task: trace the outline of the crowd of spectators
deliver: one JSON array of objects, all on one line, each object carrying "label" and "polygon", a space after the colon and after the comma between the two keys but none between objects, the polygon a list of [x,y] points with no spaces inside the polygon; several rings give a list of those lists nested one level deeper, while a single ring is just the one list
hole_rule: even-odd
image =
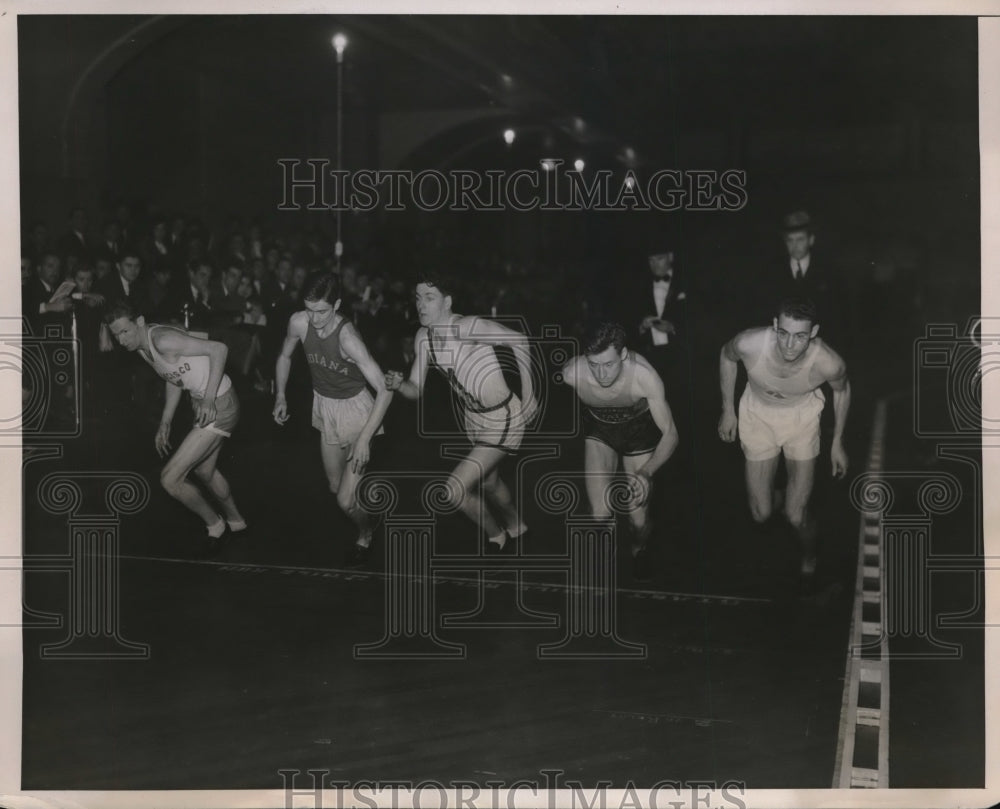
[{"label": "crowd of spectators", "polygon": [[580,285],[568,281],[581,270],[567,261],[519,262],[493,253],[460,255],[446,246],[416,242],[407,255],[397,238],[391,250],[368,250],[362,255],[336,257],[334,236],[321,227],[281,228],[270,223],[233,218],[223,227],[210,228],[200,218],[185,214],[136,216],[128,205],[119,205],[96,228],[87,210],[73,208],[61,230],[39,220],[29,225],[22,240],[22,313],[33,335],[42,335],[53,326],[79,339],[83,389],[105,409],[122,400],[140,404],[157,394],[137,370],[136,360],[116,346],[102,320],[104,310],[117,300],[128,300],[147,322],[176,325],[225,343],[229,349],[227,371],[246,395],[270,396],[275,362],[291,315],[302,307],[302,286],[313,271],[329,271],[339,275],[342,292],[341,311],[351,317],[381,367],[407,370],[413,358],[413,338],[418,326],[412,301],[414,277],[429,264],[452,275],[457,281],[455,311],[516,319],[529,331],[554,322],[571,334],[581,331],[587,307]]}]

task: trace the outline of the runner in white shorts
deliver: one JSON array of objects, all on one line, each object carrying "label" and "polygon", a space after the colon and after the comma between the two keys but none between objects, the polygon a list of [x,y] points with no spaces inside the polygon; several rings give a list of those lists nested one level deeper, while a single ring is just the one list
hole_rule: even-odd
[{"label": "runner in white shorts", "polygon": [[[230,436],[239,419],[239,403],[230,379],[224,372],[228,349],[223,343],[193,336],[178,328],[146,323],[127,302],[116,302],[104,316],[112,334],[124,349],[138,353],[166,383],[165,403],[160,425],[155,436],[155,447],[162,458],[171,451],[170,435],[173,418],[184,389],[189,391],[195,415],[194,426],[165,465],[159,478],[165,491],[203,519],[207,530],[207,553],[216,553],[227,526],[233,534],[246,530],[247,526],[233,499],[229,484],[216,465],[223,440]],[[207,500],[199,489],[186,478],[192,472],[206,487],[218,504],[218,508]]]},{"label": "runner in white shorts", "polygon": [[[783,513],[803,542],[802,574],[811,577],[815,570],[815,526],[808,513],[816,460],[820,450],[820,415],[825,401],[820,386],[828,382],[833,391],[834,431],[831,452],[832,475],[842,479],[849,463],[842,440],[850,403],[850,387],[844,360],[817,336],[819,329],[815,306],[808,300],[789,300],[782,303],[772,326],[742,331],[724,346],[719,360],[723,407],[718,429],[721,440],[732,443],[738,432],[746,460],[746,480],[751,513],[755,521],[762,524],[772,516],[772,491],[779,455],[784,455],[788,478]],[[745,365],[749,381],[739,404],[739,417],[734,409],[735,386],[739,361]]]},{"label": "runner in white shorts", "polygon": [[[339,313],[339,280],[331,273],[316,273],[305,282],[304,309],[291,316],[282,350],[277,360],[275,377],[276,397],[273,415],[278,425],[288,421],[286,389],[293,353],[297,344],[302,342],[314,389],[312,424],[320,433],[321,453],[331,492],[336,495],[338,505],[357,526],[358,535],[346,561],[349,567],[362,566],[367,560],[371,549],[372,525],[365,511],[359,508],[356,495],[358,483],[370,458],[370,441],[381,432],[381,423],[393,396],[385,387],[383,373],[368,351],[355,327]],[[373,398],[369,386],[376,392]]]}]

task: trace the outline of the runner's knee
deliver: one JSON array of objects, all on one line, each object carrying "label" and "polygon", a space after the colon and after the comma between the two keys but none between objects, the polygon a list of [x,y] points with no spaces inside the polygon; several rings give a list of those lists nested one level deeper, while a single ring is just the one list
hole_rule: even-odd
[{"label": "runner's knee", "polygon": [[160,472],[160,483],[164,490],[169,494],[176,497],[182,486],[186,475],[173,467],[167,466]]},{"label": "runner's knee", "polygon": [[333,489],[333,492],[336,496],[338,506],[342,511],[346,512],[350,511],[354,504],[354,500],[353,493],[346,488],[341,489]]},{"label": "runner's knee", "polygon": [[770,519],[772,512],[772,504],[768,501],[763,502],[751,500],[749,504],[752,517],[755,522],[759,523],[763,523]]},{"label": "runner's knee", "polygon": [[784,511],[786,519],[795,528],[802,528],[806,521],[806,510],[804,506],[793,505],[786,502]]},{"label": "runner's knee", "polygon": [[460,508],[467,496],[467,491],[466,487],[461,480],[453,475],[449,475],[444,487],[443,498],[443,505],[446,510],[454,510]]}]

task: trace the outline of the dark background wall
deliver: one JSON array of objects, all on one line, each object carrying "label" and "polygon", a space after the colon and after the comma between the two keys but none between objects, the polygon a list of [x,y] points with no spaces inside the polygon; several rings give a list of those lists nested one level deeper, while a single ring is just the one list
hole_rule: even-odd
[{"label": "dark background wall", "polygon": [[[860,274],[885,251],[921,255],[919,273],[937,272],[929,258],[941,254],[960,267],[967,287],[978,290],[978,150],[976,20],[972,18],[817,18],[115,17],[21,16],[19,36],[22,220],[41,219],[61,233],[70,207],[79,203],[96,215],[121,197],[144,208],[189,211],[217,224],[233,214],[291,220],[276,209],[281,197],[280,158],[331,157],[336,154],[336,67],[328,35],[346,29],[351,37],[343,72],[345,168],[441,167],[461,153],[466,166],[535,165],[540,156],[586,157],[588,164],[612,164],[625,144],[637,147],[641,169],[739,168],[748,171],[748,207],[737,213],[660,213],[628,216],[544,214],[464,215],[410,213],[346,219],[348,240],[387,227],[392,234],[440,228],[474,236],[478,246],[528,258],[556,250],[611,260],[626,244],[660,232],[684,244],[690,259],[710,273],[739,273],[730,256],[744,251],[755,259],[780,249],[774,225],[790,207],[807,207],[821,226],[821,241],[844,254]],[[550,134],[505,150],[498,133],[511,120]]]}]

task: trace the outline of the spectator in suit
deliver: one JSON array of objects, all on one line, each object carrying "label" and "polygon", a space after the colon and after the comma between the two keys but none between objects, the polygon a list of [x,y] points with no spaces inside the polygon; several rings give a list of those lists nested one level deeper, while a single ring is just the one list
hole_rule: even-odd
[{"label": "spectator in suit", "polygon": [[262,295],[264,299],[268,324],[277,345],[283,340],[289,318],[298,308],[298,303],[294,295],[292,284],[293,269],[291,256],[283,256],[278,262],[274,278],[267,286],[266,292]]},{"label": "spectator in suit", "polygon": [[98,248],[101,253],[116,263],[121,260],[123,243],[121,233],[121,227],[117,220],[109,220],[105,224],[102,230],[102,241]]},{"label": "spectator in suit", "polygon": [[77,324],[77,335],[80,345],[81,369],[80,379],[86,410],[92,409],[99,394],[103,389],[107,374],[106,361],[102,355],[111,352],[113,348],[110,332],[103,320],[106,299],[94,290],[95,275],[92,267],[86,264],[80,264],[72,277],[76,285],[72,297],[75,302],[74,310]]},{"label": "spectator in suit", "polygon": [[120,253],[120,257],[117,263],[117,270],[105,278],[99,292],[104,295],[109,306],[119,301],[126,301],[139,313],[144,314],[148,313],[149,303],[143,283],[139,280],[142,269],[142,261],[138,250],[130,247],[123,247]]},{"label": "spectator in suit", "polygon": [[26,231],[24,240],[26,245],[25,249],[32,258],[35,266],[41,261],[45,253],[52,249],[49,240],[49,236],[47,227],[44,222],[38,221],[34,221]]},{"label": "spectator in suit", "polygon": [[137,240],[138,233],[134,232],[133,221],[133,214],[131,206],[125,201],[119,200],[115,208],[115,221],[118,225],[117,234],[120,241],[123,245]]},{"label": "spectator in suit", "polygon": [[278,264],[281,258],[281,251],[276,245],[270,244],[265,248],[264,255],[264,259],[267,277],[273,277],[277,270]]},{"label": "spectator in suit", "polygon": [[[63,275],[60,257],[50,250],[42,253],[34,275],[22,289],[22,310],[33,335],[44,335],[50,327],[60,327],[65,338],[71,337],[71,313],[73,305],[69,290],[61,288]],[[72,402],[74,387],[72,383],[52,388],[53,398],[45,417],[45,429],[68,428],[72,420],[74,409]],[[33,395],[31,375],[25,373],[22,377],[22,395],[30,400]]]},{"label": "spectator in suit", "polygon": [[93,263],[95,274],[95,288],[102,289],[114,272],[114,262],[106,255],[100,253],[94,256]]},{"label": "spectator in suit", "polygon": [[259,223],[253,222],[250,226],[247,240],[249,244],[249,255],[250,259],[263,259],[263,238],[262,229]]},{"label": "spectator in suit", "polygon": [[245,239],[242,233],[234,232],[230,237],[226,246],[224,253],[221,257],[224,265],[229,266],[235,266],[242,270],[247,266],[248,258],[246,251]]},{"label": "spectator in suit", "polygon": [[306,281],[309,275],[309,270],[304,266],[300,264],[294,267],[288,287],[290,295],[295,305],[295,312],[303,309],[302,298]]},{"label": "spectator in suit", "polygon": [[245,297],[241,297],[239,293],[239,285],[244,273],[239,266],[230,265],[219,275],[217,283],[212,284],[210,298],[213,324],[218,327],[231,326],[242,321],[242,317],[245,310]]},{"label": "spectator in suit", "polygon": [[210,299],[212,328],[209,333],[209,338],[225,344],[228,349],[227,368],[234,381],[241,383],[247,377],[259,353],[259,343],[254,334],[245,329],[241,328],[245,312],[246,296],[241,294],[240,287],[243,276],[243,270],[238,266],[231,264],[219,276],[218,282],[212,285]]},{"label": "spectator in suit", "polygon": [[[138,250],[130,246],[122,246],[119,252],[119,258],[113,270],[103,280],[97,291],[105,298],[105,307],[109,309],[120,303],[124,303],[145,316],[150,310],[147,283],[140,279],[142,271],[142,261]],[[111,392],[108,398],[114,403],[111,407],[119,407],[129,402],[140,411],[147,406],[154,391],[136,372],[138,368],[136,357],[118,348],[109,358],[107,364],[107,383]],[[111,222],[112,227],[104,231],[113,235],[117,233],[117,222]]]},{"label": "spectator in suit", "polygon": [[261,296],[265,293],[269,273],[267,272],[264,259],[259,257],[255,257],[251,259],[247,276],[252,287],[252,293],[257,296]]},{"label": "spectator in suit", "polygon": [[691,345],[687,294],[676,267],[674,250],[662,245],[646,255],[646,267],[641,279],[637,279],[630,290],[624,292],[618,307],[617,317],[629,330],[629,341],[641,355],[647,359],[663,382],[674,408],[674,416],[681,434],[690,434],[691,385],[690,356]]},{"label": "spectator in suit", "polygon": [[70,318],[69,313],[74,305],[68,293],[54,300],[53,295],[58,291],[62,277],[62,265],[59,257],[54,251],[44,251],[36,266],[35,275],[22,287],[22,311],[35,334],[42,334],[47,326],[54,325],[62,326],[67,336],[69,332]]},{"label": "spectator in suit", "polygon": [[146,295],[149,305],[149,321],[162,324],[179,323],[181,319],[180,306],[177,293],[170,266],[165,261],[158,261],[154,260],[151,266],[150,279],[146,291]]},{"label": "spectator in suit", "polygon": [[161,217],[154,220],[149,237],[143,247],[144,260],[151,270],[154,264],[169,262],[172,257],[172,253],[170,245],[166,219]]},{"label": "spectator in suit", "polygon": [[823,338],[837,347],[845,356],[849,353],[846,346],[847,298],[842,280],[823,258],[814,254],[815,232],[812,220],[806,211],[798,210],[786,215],[782,222],[782,233],[786,255],[783,261],[778,262],[757,284],[758,299],[755,308],[753,321],[745,323],[743,327],[751,327],[770,320],[773,316],[774,302],[794,298],[811,300],[817,308],[819,320],[823,325]]},{"label": "spectator in suit", "polygon": [[185,254],[185,248],[187,225],[183,215],[175,215],[170,222],[168,241],[166,243],[169,251],[176,257],[183,257]]},{"label": "spectator in suit", "polygon": [[60,252],[63,256],[74,256],[81,262],[87,263],[90,258],[90,244],[87,234],[87,216],[83,208],[75,207],[70,215],[70,231],[61,237],[58,244]]},{"label": "spectator in suit", "polygon": [[260,291],[266,306],[271,307],[277,299],[286,294],[292,275],[292,258],[285,254],[276,260],[273,272],[268,274],[264,282],[264,288]]},{"label": "spectator in suit", "polygon": [[33,267],[33,262],[31,256],[22,251],[21,262],[21,284],[22,292],[30,282],[34,274]]},{"label": "spectator in suit", "polygon": [[185,328],[206,331],[212,323],[211,282],[213,271],[211,266],[203,262],[193,262],[188,266],[187,279],[179,295],[179,301],[181,308],[186,314],[184,322]]}]

